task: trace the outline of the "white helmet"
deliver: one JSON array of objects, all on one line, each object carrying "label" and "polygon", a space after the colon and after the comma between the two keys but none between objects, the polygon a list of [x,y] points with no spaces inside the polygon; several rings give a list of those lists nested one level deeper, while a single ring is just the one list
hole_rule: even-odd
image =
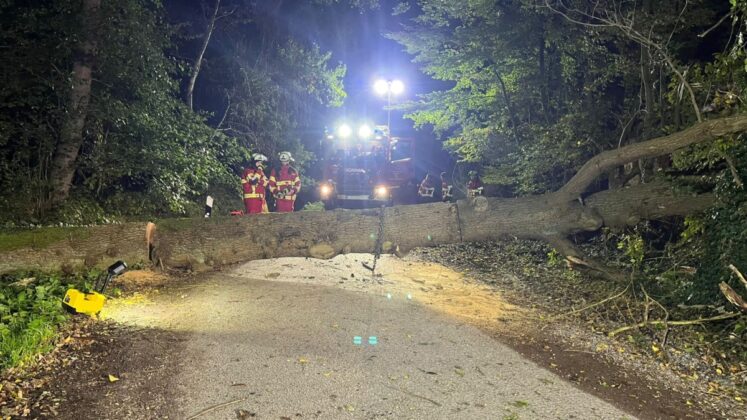
[{"label": "white helmet", "polygon": [[253,156],[253,160],[256,162],[264,162],[268,160],[268,159],[265,155],[259,154],[254,154]]},{"label": "white helmet", "polygon": [[286,151],[283,151],[278,154],[279,159],[281,163],[288,163],[294,161],[294,160],[290,152]]}]

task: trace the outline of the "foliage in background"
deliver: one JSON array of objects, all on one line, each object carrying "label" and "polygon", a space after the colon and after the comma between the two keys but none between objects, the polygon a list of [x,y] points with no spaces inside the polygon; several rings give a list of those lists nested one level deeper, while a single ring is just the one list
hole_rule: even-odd
[{"label": "foliage in background", "polygon": [[[538,0],[448,2],[421,0],[402,3],[394,12],[410,18],[410,23],[390,37],[403,45],[426,74],[449,85],[447,89],[429,93],[403,106],[417,127],[428,127],[443,138],[446,149],[468,164],[479,165],[490,182],[504,185],[520,194],[539,193],[555,190],[567,181],[585,161],[597,153],[683,130],[701,118],[721,117],[746,111],[747,59],[745,44],[747,1],[720,2],[671,0],[631,2],[608,0],[599,2]],[[666,228],[642,235],[637,229],[616,233],[628,267],[653,280],[662,278],[673,298],[694,302],[723,302],[716,285],[723,280],[735,281],[725,266],[732,263],[747,270],[747,195],[739,182],[747,177],[747,153],[743,135],[691,147],[667,158],[644,160],[614,170],[591,187],[596,190],[619,188],[627,184],[646,182],[664,174],[689,188],[714,190],[719,201],[707,214],[690,217],[691,226],[701,226],[697,231],[683,229],[680,220],[667,221]],[[674,282],[646,260],[652,250],[661,249],[663,237],[672,252],[665,261],[692,265],[696,276]],[[677,238],[683,230],[688,237]]]},{"label": "foliage in background", "polygon": [[324,211],[325,209],[324,202],[320,201],[315,201],[317,202],[309,202],[305,204],[302,210],[305,211]]},{"label": "foliage in background", "polygon": [[[195,112],[185,105],[180,93],[190,65],[183,57],[192,57],[195,38],[179,32],[191,24],[168,14],[166,7],[179,8],[186,5],[152,0],[129,0],[102,3],[96,39],[91,100],[84,128],[84,142],[77,160],[71,197],[51,214],[48,210],[50,164],[66,119],[73,62],[82,33],[80,1],[69,0],[47,3],[1,0],[0,7],[0,76],[5,82],[0,87],[0,222],[31,223],[55,221],[93,223],[129,216],[199,215],[205,194],[211,194],[229,207],[240,199],[237,176],[250,160],[250,152],[260,149],[269,156],[282,149],[294,150],[300,164],[310,158],[294,128],[311,106],[338,106],[345,96],[342,84],[345,66],[329,67],[330,56],[314,45],[250,22],[256,5],[237,1],[225,3],[241,12],[217,33],[197,83]],[[202,22],[195,22],[191,30],[200,33]]]}]

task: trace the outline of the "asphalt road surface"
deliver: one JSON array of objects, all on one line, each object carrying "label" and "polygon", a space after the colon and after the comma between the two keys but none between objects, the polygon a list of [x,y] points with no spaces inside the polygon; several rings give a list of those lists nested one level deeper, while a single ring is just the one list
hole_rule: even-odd
[{"label": "asphalt road surface", "polygon": [[[168,288],[146,300],[111,305],[106,316],[119,321],[185,333],[186,341],[179,348],[179,362],[170,376],[173,408],[180,418],[226,419],[247,418],[292,419],[318,418],[327,419],[365,419],[384,418],[411,419],[611,419],[634,418],[609,404],[582,391],[548,371],[526,360],[463,319],[430,307],[424,297],[430,290],[443,290],[443,286],[427,287],[411,274],[412,284],[391,280],[409,267],[393,258],[382,263],[384,276],[376,280],[367,277],[356,256],[339,256],[330,261],[290,258],[252,262],[228,272],[210,274],[197,283]],[[361,345],[354,342],[355,336],[361,337]],[[376,337],[375,344],[369,344],[369,337]]]}]

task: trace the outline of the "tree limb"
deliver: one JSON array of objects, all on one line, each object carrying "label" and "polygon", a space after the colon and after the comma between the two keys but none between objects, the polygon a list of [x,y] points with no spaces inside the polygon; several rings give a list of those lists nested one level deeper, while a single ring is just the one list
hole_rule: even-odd
[{"label": "tree limb", "polygon": [[209,21],[204,35],[202,44],[192,69],[186,91],[186,102],[190,109],[193,109],[193,96],[196,80],[200,71],[204,55],[207,49],[211,37],[214,30],[220,6],[220,0],[216,0],[213,12]]},{"label": "tree limb", "polygon": [[747,281],[741,272],[732,264],[731,264],[727,267],[736,274],[740,281],[744,286],[747,290]]},{"label": "tree limb", "polygon": [[627,278],[624,274],[592,258],[583,255],[582,251],[566,238],[561,236],[551,236],[544,238],[552,247],[565,256],[569,268],[579,268],[584,270],[588,270],[599,273],[601,276],[613,281],[622,282]]},{"label": "tree limb", "polygon": [[[720,290],[727,300],[741,310],[747,313],[747,302],[732,288],[725,282],[721,282],[719,285]],[[738,278],[742,285],[747,289],[747,280],[737,268],[731,263],[728,267]]]},{"label": "tree limb", "polygon": [[739,295],[725,282],[720,282],[719,287],[722,293],[727,300],[741,310],[747,313],[747,302]]},{"label": "tree limb", "polygon": [[665,155],[690,145],[715,139],[723,135],[741,132],[747,130],[747,114],[705,121],[697,124],[685,130],[661,137],[601,153],[592,158],[583,165],[572,179],[557,192],[566,201],[573,200],[584,192],[589,185],[599,176],[611,168],[640,159]]},{"label": "tree limb", "polygon": [[741,314],[739,313],[732,312],[708,318],[702,318],[693,320],[671,321],[662,320],[646,321],[631,325],[619,328],[608,333],[608,336],[612,337],[623,332],[647,326],[648,325],[664,325],[673,326],[694,325],[709,322],[729,319],[741,316]]}]

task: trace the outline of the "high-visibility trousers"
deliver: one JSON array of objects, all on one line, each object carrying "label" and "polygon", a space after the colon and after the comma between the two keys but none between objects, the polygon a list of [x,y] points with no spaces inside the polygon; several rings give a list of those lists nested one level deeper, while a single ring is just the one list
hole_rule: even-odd
[{"label": "high-visibility trousers", "polygon": [[259,194],[244,194],[245,214],[258,214],[263,212],[265,206],[265,201],[263,196]]},{"label": "high-visibility trousers", "polygon": [[294,207],[295,199],[277,199],[276,202],[276,208],[277,212],[292,212],[294,211]]}]

